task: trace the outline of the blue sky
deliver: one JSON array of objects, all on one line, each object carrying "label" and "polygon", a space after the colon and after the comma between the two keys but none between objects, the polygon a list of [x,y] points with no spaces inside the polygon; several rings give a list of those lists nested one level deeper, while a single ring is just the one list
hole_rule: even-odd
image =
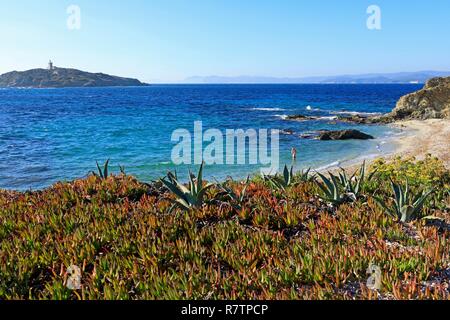
[{"label": "blue sky", "polygon": [[[244,75],[286,77],[428,70],[450,71],[450,1],[446,0],[339,0],[126,0],[7,0],[0,0],[0,73],[45,66],[50,57],[57,66],[136,77],[144,81],[172,82],[196,75],[205,76],[210,75],[233,76]],[[382,11],[382,30],[370,30],[366,28],[367,6],[377,4]],[[73,4],[81,8],[81,30],[71,31],[67,28],[67,7]]]}]

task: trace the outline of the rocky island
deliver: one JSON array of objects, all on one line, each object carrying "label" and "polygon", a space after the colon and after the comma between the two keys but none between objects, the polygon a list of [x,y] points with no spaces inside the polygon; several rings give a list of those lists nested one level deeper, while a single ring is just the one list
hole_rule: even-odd
[{"label": "rocky island", "polygon": [[22,72],[14,71],[0,75],[0,87],[7,88],[56,88],[79,87],[106,87],[129,86],[146,86],[148,85],[136,79],[127,78],[114,76],[102,73],[93,73],[82,71],[75,69],[54,67],[51,61],[47,69],[34,69]]}]

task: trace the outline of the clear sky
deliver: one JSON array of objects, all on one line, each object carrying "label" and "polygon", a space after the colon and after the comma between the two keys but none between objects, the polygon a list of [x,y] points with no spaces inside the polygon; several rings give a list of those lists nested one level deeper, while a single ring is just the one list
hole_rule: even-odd
[{"label": "clear sky", "polygon": [[[295,77],[362,73],[430,70],[450,71],[450,0],[249,0],[4,0],[0,0],[0,73],[46,66],[50,58],[59,66],[132,77],[145,81],[171,82],[198,75]],[[369,30],[365,24],[369,15],[365,12],[370,5],[378,5],[381,10],[381,30]],[[67,8],[72,4],[81,7],[81,29],[70,31],[67,26]]]}]

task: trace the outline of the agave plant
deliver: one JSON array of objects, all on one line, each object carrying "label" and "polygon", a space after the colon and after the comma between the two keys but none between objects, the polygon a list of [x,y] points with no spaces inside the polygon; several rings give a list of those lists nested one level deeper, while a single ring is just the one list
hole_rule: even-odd
[{"label": "agave plant", "polygon": [[311,175],[311,168],[307,168],[309,169],[303,170],[297,174],[299,175],[295,176],[299,178],[297,179],[302,182],[306,182],[315,181],[316,177],[315,175]]},{"label": "agave plant", "polygon": [[324,196],[318,196],[323,200],[332,204],[333,205],[338,205],[343,203],[349,200],[356,200],[355,194],[347,193],[342,184],[342,181],[335,175],[329,172],[330,179],[326,177],[322,174],[317,171],[317,175],[321,178],[322,182],[317,182],[317,184],[322,191]]},{"label": "agave plant", "polygon": [[347,195],[352,195],[352,198],[359,199],[362,195],[362,193],[365,183],[371,181],[375,175],[376,171],[371,172],[366,178],[366,172],[365,168],[366,168],[365,160],[360,168],[360,169],[355,172],[352,176],[348,177],[345,169],[341,168],[341,172],[339,174],[339,179],[340,183],[344,190]]},{"label": "agave plant", "polygon": [[374,196],[375,201],[390,215],[396,218],[401,222],[405,223],[424,218],[427,218],[422,215],[422,209],[425,202],[428,197],[432,194],[434,190],[432,189],[426,192],[424,191],[416,196],[412,195],[409,188],[408,181],[406,181],[406,185],[404,189],[400,184],[396,184],[391,179],[391,184],[393,192],[393,196],[392,198],[394,202],[390,208],[389,204],[382,199]]},{"label": "agave plant", "polygon": [[295,178],[293,170],[293,165],[289,170],[287,166],[288,165],[285,165],[282,176],[277,175],[271,176],[263,176],[264,180],[268,182],[272,187],[273,188],[279,190],[285,190],[290,186],[294,185],[294,178]]},{"label": "agave plant", "polygon": [[95,176],[99,177],[102,179],[107,179],[109,175],[109,164],[110,160],[108,159],[103,166],[103,168],[102,169],[97,161],[96,164],[98,173],[92,172]]},{"label": "agave plant", "polygon": [[187,211],[193,208],[199,208],[204,204],[203,200],[206,193],[214,184],[208,184],[204,187],[203,174],[203,169],[204,163],[200,167],[197,177],[191,172],[189,172],[189,186],[187,187],[178,181],[177,175],[169,172],[167,176],[168,180],[164,178],[160,180],[167,188],[172,193],[176,196],[176,200],[172,200],[174,204],[171,210],[177,207],[183,210]]},{"label": "agave plant", "polygon": [[226,182],[222,184],[217,184],[218,187],[221,191],[220,195],[225,197],[231,200],[231,204],[234,209],[238,211],[242,210],[242,205],[244,202],[246,194],[246,191],[249,185],[250,181],[250,177],[247,177],[247,179],[245,183],[245,185],[241,192],[238,194],[229,186],[227,182]]}]

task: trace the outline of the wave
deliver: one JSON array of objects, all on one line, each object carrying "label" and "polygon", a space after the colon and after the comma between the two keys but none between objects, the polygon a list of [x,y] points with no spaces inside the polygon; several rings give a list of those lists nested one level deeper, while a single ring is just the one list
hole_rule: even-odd
[{"label": "wave", "polygon": [[279,115],[279,114],[275,115],[274,116],[283,120],[286,120],[288,117],[288,115],[284,114]]},{"label": "wave", "polygon": [[340,115],[352,115],[359,116],[357,115],[364,116],[376,115],[380,115],[383,113],[377,112],[366,112],[348,111],[332,111],[331,114]]},{"label": "wave", "polygon": [[339,118],[336,116],[324,116],[320,117],[317,117],[317,120],[326,120],[331,121],[336,120]]},{"label": "wave", "polygon": [[315,171],[322,171],[333,167],[337,167],[341,165],[341,162],[340,161],[336,161],[331,163],[330,163],[326,165],[316,168]]},{"label": "wave", "polygon": [[259,111],[283,111],[286,109],[278,108],[253,108],[250,110]]},{"label": "wave", "polygon": [[322,109],[318,108],[315,108],[309,105],[305,108],[307,111],[319,111]]}]

